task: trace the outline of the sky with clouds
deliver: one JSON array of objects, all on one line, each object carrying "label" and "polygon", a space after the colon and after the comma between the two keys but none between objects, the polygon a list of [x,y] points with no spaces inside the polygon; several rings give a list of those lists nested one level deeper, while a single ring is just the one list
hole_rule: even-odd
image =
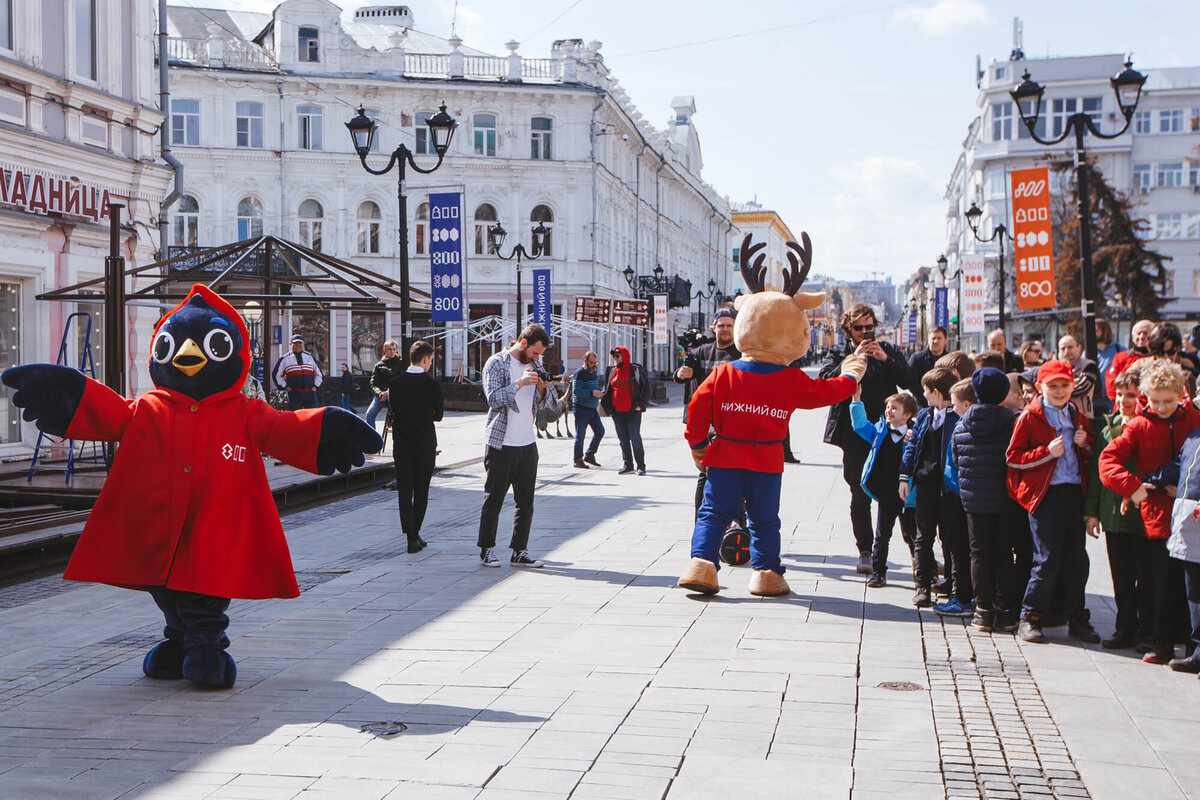
[{"label": "sky with clouds", "polygon": [[[1012,47],[1013,17],[1023,20],[1025,53],[1029,58],[1132,52],[1138,69],[1199,65],[1200,1],[1162,0],[1149,4],[1095,0],[1052,0],[1028,4],[977,0],[916,0],[912,2],[775,0],[664,2],[621,0],[407,0],[419,30],[448,37],[452,22],[467,45],[501,55],[507,40],[519,40],[523,56],[546,57],[555,38],[600,40],[606,63],[647,119],[660,128],[670,118],[672,97],[692,94],[698,110],[694,120],[703,150],[705,179],[733,201],[752,200],[779,212],[792,231],[808,230],[814,242],[814,270],[855,280],[879,272],[901,281],[921,265],[931,265],[945,244],[945,188],[976,110],[975,61],[1006,59]],[[274,0],[171,0],[171,4],[270,11]],[[340,0],[344,10],[385,3]]]}]

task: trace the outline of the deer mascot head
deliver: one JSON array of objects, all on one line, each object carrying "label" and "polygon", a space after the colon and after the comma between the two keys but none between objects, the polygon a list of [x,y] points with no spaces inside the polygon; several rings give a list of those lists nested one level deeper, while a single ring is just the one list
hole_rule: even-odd
[{"label": "deer mascot head", "polygon": [[734,330],[735,343],[744,358],[755,361],[787,365],[801,357],[809,350],[811,335],[807,312],[820,306],[827,299],[823,292],[798,292],[811,268],[812,249],[809,234],[801,232],[802,245],[790,240],[786,243],[788,260],[791,268],[783,268],[783,291],[765,290],[765,279],[765,242],[751,244],[751,235],[747,234],[743,240],[739,253],[740,270],[749,293],[735,299],[737,314]]}]

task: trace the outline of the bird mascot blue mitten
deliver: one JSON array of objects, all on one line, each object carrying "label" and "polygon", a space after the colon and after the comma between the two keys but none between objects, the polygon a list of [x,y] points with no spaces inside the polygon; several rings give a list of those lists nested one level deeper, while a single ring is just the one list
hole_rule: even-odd
[{"label": "bird mascot blue mitten", "polygon": [[186,679],[200,685],[229,689],[236,679],[236,664],[226,652],[229,599],[290,598],[299,594],[287,545],[268,483],[261,453],[318,475],[349,470],[383,447],[379,435],[354,415],[335,407],[282,412],[240,393],[251,364],[249,331],[230,303],[203,285],[195,285],[184,301],[158,322],[151,347],[149,370],[155,389],[131,400],[68,367],[40,364],[5,369],[0,380],[16,390],[11,401],[43,432],[71,439],[120,442],[112,467],[63,577],[148,591],[165,616],[164,638],[143,660],[143,672],[151,678]]}]

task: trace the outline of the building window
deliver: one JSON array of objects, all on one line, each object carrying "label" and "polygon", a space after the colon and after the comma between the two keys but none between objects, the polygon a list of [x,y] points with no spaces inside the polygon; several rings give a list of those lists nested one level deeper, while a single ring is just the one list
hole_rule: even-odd
[{"label": "building window", "polygon": [[12,0],[0,0],[0,47],[7,49],[13,49],[12,36]]},{"label": "building window", "polygon": [[1012,138],[1013,111],[1011,102],[992,103],[993,141],[1004,141]]},{"label": "building window", "polygon": [[351,311],[351,368],[367,373],[372,371],[379,358],[379,352],[385,338],[385,321],[383,313]]},{"label": "building window", "polygon": [[1066,129],[1070,115],[1076,113],[1078,102],[1076,98],[1056,98],[1051,101],[1051,136],[1058,137]]},{"label": "building window", "polygon": [[330,375],[329,362],[330,316],[329,311],[293,311],[291,333],[300,334],[304,339],[306,350],[311,353],[324,375]]},{"label": "building window", "polygon": [[1005,79],[1006,75],[1006,67],[995,67],[995,78],[997,81]]},{"label": "building window", "polygon": [[[1014,120],[1014,126],[1017,130],[1017,139],[1030,139],[1031,137],[1028,129],[1024,123],[1019,120]],[[1035,123],[1035,131],[1039,137],[1045,137],[1046,121],[1046,115],[1040,114]],[[1027,114],[1031,114],[1033,106],[1031,101],[1022,101],[1019,105],[1020,113]]]},{"label": "building window", "polygon": [[171,123],[171,140],[173,145],[184,145],[195,146],[199,145],[200,113],[198,100],[184,99],[171,99],[172,118]]},{"label": "building window", "polygon": [[494,255],[495,253],[491,246],[487,233],[488,226],[494,226],[498,219],[496,211],[492,205],[485,203],[477,207],[474,214],[474,255]]},{"label": "building window", "polygon": [[1101,122],[1102,104],[1102,98],[1098,97],[1084,97],[1082,100],[1082,107],[1083,113],[1087,115],[1093,124],[1098,130]]},{"label": "building window", "polygon": [[298,34],[298,51],[299,61],[304,62],[316,63],[320,61],[319,54],[319,32],[317,28],[313,27],[299,27]]},{"label": "building window", "polygon": [[1178,187],[1183,185],[1183,166],[1182,162],[1174,162],[1170,163],[1162,163],[1158,165],[1157,176],[1157,187]]},{"label": "building window", "polygon": [[429,209],[429,202],[423,202],[418,205],[416,213],[415,236],[415,251],[418,255],[426,253],[426,244],[428,231]]},{"label": "building window", "polygon": [[359,205],[357,219],[357,253],[362,254],[378,254],[380,250],[380,238],[381,216],[379,206],[371,201],[364,201]]},{"label": "building window", "polygon": [[1200,161],[1192,161],[1189,165],[1188,184],[1193,187],[1200,186]]},{"label": "building window", "polygon": [[298,211],[299,225],[299,241],[302,245],[318,252],[322,252],[322,239],[323,209],[320,203],[313,199],[307,199],[300,204]]},{"label": "building window", "polygon": [[1139,134],[1148,134],[1152,133],[1152,111],[1136,111],[1133,118],[1134,133]]},{"label": "building window", "polygon": [[1151,164],[1135,164],[1133,167],[1133,188],[1136,190],[1147,190],[1151,188],[1152,184]]},{"label": "building window", "polygon": [[1163,213],[1155,215],[1155,226],[1157,238],[1164,239],[1177,239],[1182,238],[1183,234],[1184,215],[1181,213]]},{"label": "building window", "polygon": [[236,107],[236,146],[240,148],[250,148],[261,149],[263,145],[263,104],[255,102],[237,102]]},{"label": "building window", "polygon": [[199,208],[197,200],[193,196],[183,195],[179,200],[172,221],[172,243],[175,246],[198,247]]},{"label": "building window", "polygon": [[298,116],[298,148],[306,150],[322,150],[322,107],[304,105],[297,108]]},{"label": "building window", "polygon": [[1159,110],[1159,133],[1177,133],[1183,131],[1183,109]]},{"label": "building window", "polygon": [[239,241],[261,237],[263,233],[263,210],[260,201],[252,197],[244,197],[237,205],[237,237]]},{"label": "building window", "polygon": [[1200,131],[1200,108],[1191,108],[1190,125],[1190,130],[1194,132]]},{"label": "building window", "polygon": [[[550,208],[543,203],[534,207],[531,213],[530,220],[535,226],[540,222],[548,229],[552,229],[553,218],[553,214]],[[541,252],[543,256],[552,257],[552,234],[548,232],[544,239],[544,244]]]},{"label": "building window", "polygon": [[88,79],[96,79],[96,57],[95,0],[75,0],[75,74]]},{"label": "building window", "polygon": [[1007,194],[1007,175],[1006,170],[1001,167],[989,170],[987,174],[987,196],[990,198],[1004,198]]},{"label": "building window", "polygon": [[553,120],[543,117],[533,117],[531,121],[531,159],[538,160],[548,160],[552,158],[552,148]]},{"label": "building window", "polygon": [[[383,125],[376,129],[376,135],[371,139],[370,153],[376,153],[380,151],[380,143],[383,131]],[[378,121],[381,117],[379,109],[369,108],[364,108],[364,114],[369,118]]]},{"label": "building window", "polygon": [[1186,215],[1185,224],[1186,227],[1183,234],[1184,238],[1193,239],[1200,238],[1200,213],[1191,213]]},{"label": "building window", "polygon": [[484,156],[496,156],[496,116],[491,114],[475,114],[473,118],[474,154]]},{"label": "building window", "polygon": [[[0,282],[0,370],[18,365],[21,361],[19,348],[20,344],[21,318],[21,287],[19,283]],[[11,392],[6,391],[0,397],[0,408],[6,421],[3,430],[0,434],[0,443],[13,443],[21,441],[21,410],[11,403]]]},{"label": "building window", "polygon": [[435,155],[436,153],[427,123],[430,118],[434,114],[431,112],[417,112],[414,118],[414,132],[415,144],[414,153],[418,155]]}]

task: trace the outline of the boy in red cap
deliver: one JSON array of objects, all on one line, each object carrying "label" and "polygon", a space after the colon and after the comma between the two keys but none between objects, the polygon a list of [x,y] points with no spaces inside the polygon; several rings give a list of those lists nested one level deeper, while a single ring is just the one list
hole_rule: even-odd
[{"label": "boy in red cap", "polygon": [[1100,638],[1090,623],[1090,614],[1085,607],[1085,588],[1089,572],[1083,511],[1087,471],[1094,441],[1089,420],[1069,401],[1076,382],[1070,364],[1062,360],[1049,360],[1038,369],[1037,384],[1040,395],[1032,400],[1017,421],[1006,455],[1008,492],[1029,514],[1034,550],[1034,565],[1024,597],[1018,636],[1028,642],[1043,642],[1042,614],[1050,605],[1057,588],[1061,583],[1070,636],[1085,642],[1098,642]]}]

